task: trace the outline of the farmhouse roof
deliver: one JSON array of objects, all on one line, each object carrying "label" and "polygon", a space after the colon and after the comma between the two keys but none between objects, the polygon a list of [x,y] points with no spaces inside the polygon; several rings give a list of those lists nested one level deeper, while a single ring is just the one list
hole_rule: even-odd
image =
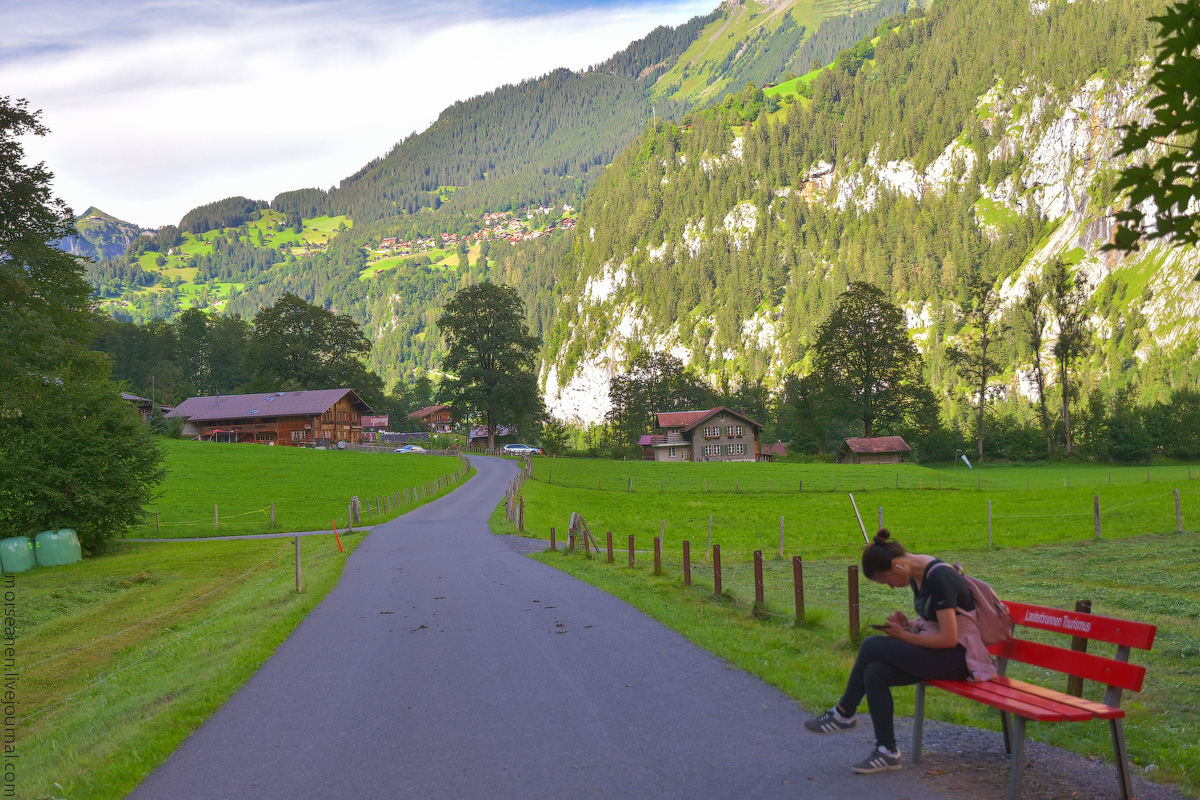
[{"label": "farmhouse roof", "polygon": [[662,435],[649,434],[645,434],[638,439],[637,446],[651,446],[657,444],[661,444],[666,442],[666,436]]},{"label": "farmhouse roof", "polygon": [[727,413],[740,419],[761,430],[763,425],[753,420],[744,414],[724,406],[718,406],[708,410],[680,412],[658,412],[657,417],[659,427],[664,428],[682,427],[684,432],[694,428],[703,422],[720,413]]},{"label": "farmhouse roof", "polygon": [[200,422],[259,416],[313,416],[322,414],[343,398],[350,394],[350,400],[363,413],[371,413],[372,409],[351,388],[194,397],[183,402],[166,416],[186,418],[193,422]]},{"label": "farmhouse roof", "polygon": [[845,439],[843,444],[853,452],[861,454],[870,454],[904,452],[908,452],[912,449],[901,436],[882,436],[880,437],[852,437]]},{"label": "farmhouse roof", "polygon": [[450,411],[449,405],[439,404],[422,408],[408,415],[409,418],[422,419],[431,416],[436,413],[442,411]]}]

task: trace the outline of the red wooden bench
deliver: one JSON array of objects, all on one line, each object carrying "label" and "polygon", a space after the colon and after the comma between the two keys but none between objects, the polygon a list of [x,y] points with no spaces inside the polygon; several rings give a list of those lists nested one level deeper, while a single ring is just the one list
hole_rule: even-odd
[{"label": "red wooden bench", "polygon": [[[1146,668],[1129,663],[1130,647],[1151,650],[1156,633],[1155,625],[1006,601],[1015,625],[1055,632],[1118,646],[1114,659],[1017,638],[1012,637],[988,649],[997,657],[1001,676],[985,683],[933,680],[917,683],[913,735],[913,764],[920,764],[926,684],[994,707],[1001,712],[1006,750],[1011,756],[1009,799],[1017,800],[1021,795],[1025,721],[1056,722],[1109,721],[1122,798],[1128,800],[1133,796],[1122,722],[1125,712],[1120,707],[1122,690],[1141,691]],[[1027,664],[1106,684],[1107,689],[1103,704],[1003,676],[1009,661]]]}]

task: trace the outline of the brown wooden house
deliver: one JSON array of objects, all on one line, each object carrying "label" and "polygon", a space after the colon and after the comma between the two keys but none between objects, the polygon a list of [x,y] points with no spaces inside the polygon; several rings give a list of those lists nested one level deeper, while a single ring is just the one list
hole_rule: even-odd
[{"label": "brown wooden house", "polygon": [[342,442],[358,444],[362,441],[362,415],[372,413],[372,409],[352,389],[335,389],[196,397],[190,398],[167,414],[167,418],[180,417],[185,418],[184,434],[202,440],[276,445],[330,447]]},{"label": "brown wooden house", "polygon": [[453,421],[450,407],[446,405],[435,405],[420,409],[407,417],[425,425],[434,432],[447,433],[453,430]]},{"label": "brown wooden house", "polygon": [[881,437],[853,437],[845,439],[838,450],[835,459],[838,464],[888,464],[901,463],[903,454],[912,450],[901,436],[883,436]]}]

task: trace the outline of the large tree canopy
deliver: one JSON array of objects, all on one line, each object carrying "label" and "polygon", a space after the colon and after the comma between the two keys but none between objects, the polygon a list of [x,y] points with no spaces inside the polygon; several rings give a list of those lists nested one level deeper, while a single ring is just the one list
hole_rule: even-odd
[{"label": "large tree canopy", "polygon": [[928,395],[921,372],[921,357],[907,332],[903,312],[888,300],[879,288],[864,282],[854,282],[840,297],[834,310],[816,331],[814,370],[826,396],[848,417],[862,420],[864,436],[872,436],[880,430],[893,429],[904,421]]},{"label": "large tree canopy", "polygon": [[73,231],[68,208],[50,194],[51,173],[42,165],[24,165],[21,135],[45,135],[46,131],[24,100],[0,99],[0,342],[0,480],[0,530],[31,535],[43,529],[67,527],[76,529],[85,548],[94,552],[137,520],[161,475],[159,450],[134,409],[120,398],[120,386],[112,380],[107,357],[87,349],[93,331],[81,261],[52,244]]},{"label": "large tree canopy", "polygon": [[248,370],[254,374],[251,387],[264,391],[287,388],[306,389],[342,387],[352,388],[372,406],[382,399],[382,382],[379,376],[367,369],[362,358],[371,352],[371,344],[354,320],[310,304],[291,294],[286,294],[273,306],[263,310],[255,317],[247,359]]},{"label": "large tree canopy", "polygon": [[515,290],[508,286],[489,283],[482,283],[463,288],[452,297],[438,323],[448,347],[442,365],[446,374],[439,386],[439,398],[452,407],[457,415],[478,415],[483,417],[489,431],[489,448],[494,448],[495,426],[534,418],[540,414],[541,403],[534,369],[538,340],[529,332],[525,319],[525,307]]}]

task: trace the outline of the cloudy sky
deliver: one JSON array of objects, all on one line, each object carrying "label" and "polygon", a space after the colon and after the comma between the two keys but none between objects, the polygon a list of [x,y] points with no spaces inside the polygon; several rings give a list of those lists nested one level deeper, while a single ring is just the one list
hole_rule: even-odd
[{"label": "cloudy sky", "polygon": [[660,24],[675,25],[715,8],[716,0],[549,2],[542,0],[446,0],[431,2],[371,0],[38,0],[34,2],[0,2],[0,94],[29,100],[52,133],[26,142],[27,155],[56,173],[54,190],[79,213],[91,205],[147,228],[176,222],[194,206],[236,194],[269,200],[278,192],[308,186],[330,187],[413,131],[424,130],[448,104],[563,66],[578,69],[602,60]]}]

